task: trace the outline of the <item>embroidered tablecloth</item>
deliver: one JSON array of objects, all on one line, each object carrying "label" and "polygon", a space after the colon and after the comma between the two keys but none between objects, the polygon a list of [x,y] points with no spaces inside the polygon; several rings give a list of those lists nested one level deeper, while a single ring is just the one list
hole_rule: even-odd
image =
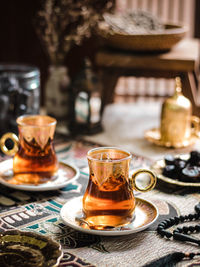
[{"label": "embroidered tablecloth", "polygon": [[[188,193],[186,189],[177,191],[173,189],[167,189],[166,193],[158,187],[152,191],[142,195],[142,197],[151,201],[157,206],[160,214],[158,219],[151,227],[144,231],[125,236],[117,237],[105,237],[92,235],[77,231],[65,225],[60,218],[60,210],[63,204],[71,198],[83,195],[88,181],[88,169],[86,155],[87,151],[96,145],[82,140],[72,141],[65,139],[59,139],[56,143],[56,150],[59,160],[69,163],[75,164],[80,170],[80,176],[73,182],[60,190],[44,192],[31,192],[19,191],[0,185],[0,231],[16,228],[22,230],[34,231],[45,235],[49,235],[61,243],[64,252],[64,256],[59,266],[96,266],[100,267],[113,266],[131,266],[140,267],[152,260],[160,257],[173,251],[199,251],[198,247],[186,244],[176,241],[172,241],[163,239],[157,235],[155,230],[159,222],[166,218],[180,214],[186,214],[192,211],[195,204],[197,204],[200,200],[199,192]],[[136,168],[144,166],[150,166],[151,160],[134,154],[135,158],[132,167]],[[182,263],[183,266],[188,263]]]}]

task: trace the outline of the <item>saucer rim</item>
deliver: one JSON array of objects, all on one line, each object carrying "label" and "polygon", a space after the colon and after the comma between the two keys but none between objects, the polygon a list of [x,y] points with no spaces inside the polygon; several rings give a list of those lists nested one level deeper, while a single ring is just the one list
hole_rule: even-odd
[{"label": "saucer rim", "polygon": [[[10,188],[25,191],[39,191],[37,192],[57,190],[62,188],[66,186],[68,184],[76,180],[80,175],[80,171],[75,165],[63,162],[64,161],[59,161],[59,164],[65,165],[65,166],[70,168],[74,170],[75,171],[75,175],[71,178],[62,183],[54,184],[55,182],[58,178],[52,181],[50,181],[46,183],[36,185],[32,184],[20,184],[18,185],[7,183],[2,177],[0,172],[0,184],[1,184]],[[11,159],[7,159],[3,161],[0,162],[0,170],[2,164],[7,164],[11,165],[13,160],[11,157]]]},{"label": "saucer rim", "polygon": [[[169,142],[163,142],[160,138],[158,139],[154,138],[149,134],[155,132],[160,133],[160,128],[152,128],[150,129],[145,131],[145,132],[144,136],[146,140],[156,145],[169,148],[184,148],[192,145],[197,141],[198,137],[194,134],[192,133],[190,138],[186,139],[184,142],[184,143],[178,143],[178,145],[173,145]],[[186,144],[183,144],[185,143],[186,141]]]},{"label": "saucer rim", "polygon": [[[141,202],[145,202],[149,203],[147,204],[153,207],[151,208],[154,209],[156,214],[155,218],[150,222],[135,229],[127,230],[104,230],[86,229],[82,228],[82,227],[75,224],[73,224],[65,220],[64,215],[65,214],[63,214],[67,206],[72,202],[79,199],[79,202],[82,203],[82,200],[83,196],[78,196],[80,197],[76,197],[72,198],[66,202],[63,206],[60,211],[60,216],[64,224],[78,231],[83,232],[89,234],[99,235],[104,236],[120,236],[132,234],[142,231],[148,228],[149,227],[158,219],[159,213],[158,209],[155,204],[154,204],[150,201],[140,197],[135,197],[135,200],[140,200]],[[81,203],[80,206],[81,208]]]}]

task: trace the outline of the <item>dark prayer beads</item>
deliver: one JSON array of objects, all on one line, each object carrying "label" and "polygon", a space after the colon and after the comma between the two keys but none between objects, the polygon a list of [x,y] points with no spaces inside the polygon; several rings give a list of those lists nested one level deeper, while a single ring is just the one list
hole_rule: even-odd
[{"label": "dark prayer beads", "polygon": [[162,237],[170,238],[172,237],[177,240],[182,241],[191,242],[200,245],[200,240],[197,239],[193,237],[187,235],[195,232],[196,233],[200,232],[200,224],[195,225],[193,226],[189,226],[177,227],[172,233],[166,230],[167,229],[171,227],[180,223],[197,220],[200,218],[200,203],[195,206],[195,213],[193,214],[189,214],[184,216],[182,215],[167,219],[160,223],[157,228],[157,233]]}]

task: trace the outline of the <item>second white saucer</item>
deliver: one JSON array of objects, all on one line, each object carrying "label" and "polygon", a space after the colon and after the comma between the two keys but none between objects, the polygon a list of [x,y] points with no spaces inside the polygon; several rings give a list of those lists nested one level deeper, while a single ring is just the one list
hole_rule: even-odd
[{"label": "second white saucer", "polygon": [[0,183],[8,187],[13,188],[18,190],[31,191],[45,191],[56,190],[65,187],[65,186],[78,178],[80,174],[80,172],[78,168],[69,164],[63,163],[64,162],[59,162],[59,167],[58,171],[57,178],[51,181],[45,183],[34,185],[36,184],[15,184],[11,183],[11,180],[13,176],[13,169],[12,171],[13,163],[13,159],[9,159],[4,161],[0,162]]}]

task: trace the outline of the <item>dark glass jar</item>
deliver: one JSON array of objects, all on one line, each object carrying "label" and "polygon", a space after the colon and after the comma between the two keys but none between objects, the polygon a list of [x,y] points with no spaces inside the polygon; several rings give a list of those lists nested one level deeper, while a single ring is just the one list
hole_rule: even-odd
[{"label": "dark glass jar", "polygon": [[40,106],[40,74],[39,69],[33,66],[24,65],[20,65],[2,64],[0,67],[0,134],[11,130],[17,132],[16,118],[21,115],[28,114],[38,114]]}]

